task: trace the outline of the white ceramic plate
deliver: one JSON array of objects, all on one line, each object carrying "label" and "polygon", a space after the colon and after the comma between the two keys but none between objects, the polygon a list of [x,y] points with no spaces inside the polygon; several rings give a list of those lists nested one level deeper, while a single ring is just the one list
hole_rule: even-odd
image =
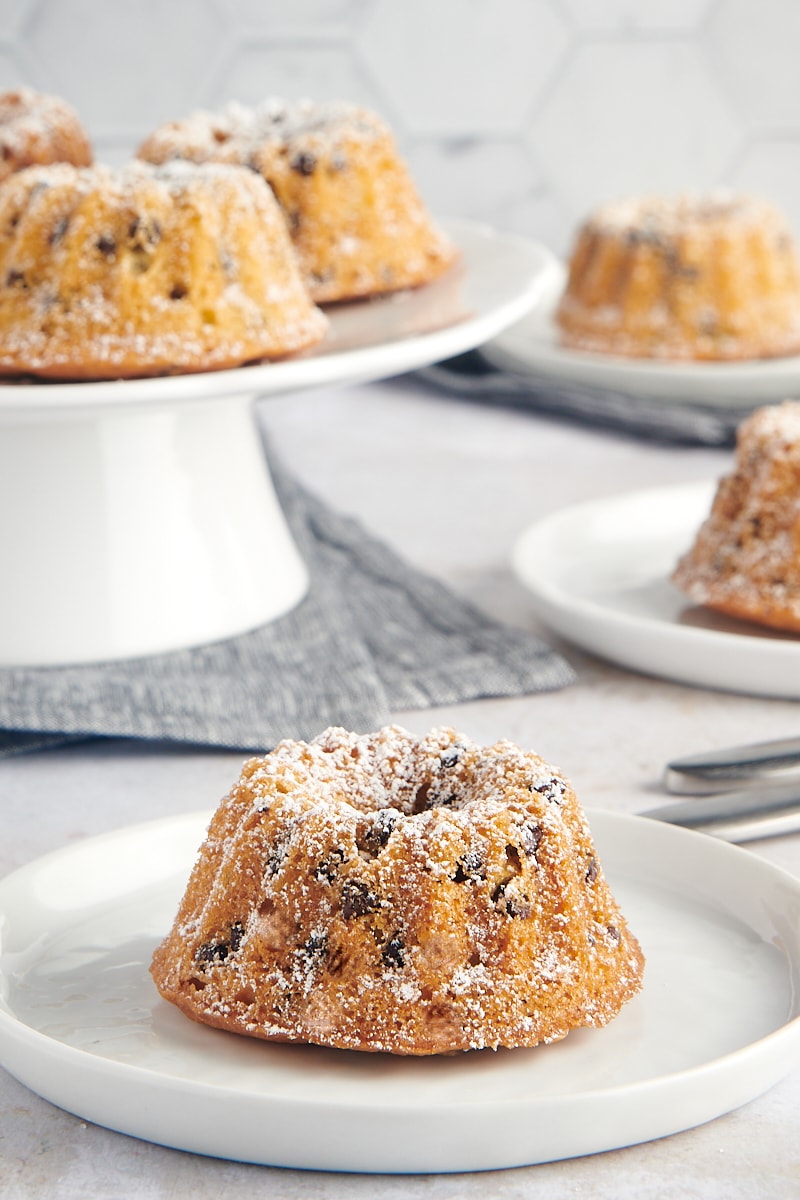
[{"label": "white ceramic plate", "polygon": [[172,921],[209,814],[179,816],[86,840],[38,860],[0,882],[0,1062],[26,1085],[69,1112],[125,1133],[192,1152],[289,1167],[376,1172],[429,1172],[495,1169],[581,1155],[656,1138],[713,1119],[756,1096],[786,1074],[800,1054],[800,882],[749,853],[700,834],[637,817],[594,812],[589,818],[609,879],[647,957],[644,989],[608,1028],[576,1031],[559,1044],[526,1050],[418,1059],[262,1043],[195,1024],[158,997],[147,970],[151,952]]},{"label": "white ceramic plate", "polygon": [[445,225],[460,252],[459,260],[443,277],[425,286],[366,301],[327,306],[331,329],[323,342],[304,354],[287,360],[224,371],[105,382],[77,383],[0,383],[0,412],[37,408],[45,411],[150,402],[159,404],[232,395],[275,395],[313,387],[387,377],[472,349],[518,319],[539,298],[549,278],[560,269],[557,260],[545,247],[526,239],[494,232],[490,227],[455,220]]},{"label": "white ceramic plate", "polygon": [[483,353],[496,366],[540,381],[545,378],[609,393],[625,393],[656,401],[670,401],[749,410],[762,403],[800,396],[800,356],[730,363],[679,363],[636,359],[571,350],[560,345],[553,315],[567,275],[562,264],[548,276],[546,289],[537,305],[520,320],[500,333],[483,347]]},{"label": "white ceramic plate", "polygon": [[680,555],[689,548],[702,521],[708,514],[715,488],[713,483],[699,483],[635,492],[565,508],[532,525],[520,538],[512,554],[515,571],[530,592],[537,611],[552,629],[585,649],[634,670],[695,685],[757,695],[800,699],[800,637],[729,618],[693,604],[668,581]]}]

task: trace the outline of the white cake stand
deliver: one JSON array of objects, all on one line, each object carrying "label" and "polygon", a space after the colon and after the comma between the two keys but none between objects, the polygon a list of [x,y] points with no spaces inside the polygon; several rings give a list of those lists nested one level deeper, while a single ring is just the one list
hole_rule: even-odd
[{"label": "white cake stand", "polygon": [[415,291],[330,309],[331,330],[321,348],[293,360],[214,373],[101,383],[0,385],[0,666],[50,666],[125,658],[177,650],[237,635],[285,614],[305,596],[307,572],[287,527],[264,458],[254,416],[254,399],[323,385],[387,377],[473,348],[521,318],[537,301],[558,264],[548,251],[535,243],[465,223],[451,223],[450,232],[462,251],[459,263],[439,281]]}]

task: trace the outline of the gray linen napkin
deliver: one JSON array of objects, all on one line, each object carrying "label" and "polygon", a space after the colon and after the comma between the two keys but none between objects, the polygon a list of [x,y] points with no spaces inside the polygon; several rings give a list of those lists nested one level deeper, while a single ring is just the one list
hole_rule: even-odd
[{"label": "gray linen napkin", "polygon": [[498,369],[477,349],[418,371],[413,374],[420,383],[483,403],[513,406],[636,436],[681,444],[729,447],[734,444],[736,426],[747,416],[747,409],[681,401],[659,402],[632,394],[599,389]]},{"label": "gray linen napkin", "polygon": [[569,665],[533,634],[500,625],[426,575],[409,566],[357,522],[327,507],[297,482],[268,449],[273,480],[288,521],[312,579],[308,596],[293,612],[250,633],[194,649],[140,659],[68,667],[0,669],[0,756],[33,750],[67,740],[95,735],[169,740],[236,749],[268,749],[283,737],[309,738],[331,723],[366,732],[385,723],[393,709],[419,709],[487,696],[509,696],[560,688],[575,678]]}]

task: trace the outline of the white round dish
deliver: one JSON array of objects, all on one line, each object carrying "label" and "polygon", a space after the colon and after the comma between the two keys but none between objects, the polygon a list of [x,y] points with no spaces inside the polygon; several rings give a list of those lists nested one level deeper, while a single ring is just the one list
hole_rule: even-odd
[{"label": "white round dish", "polygon": [[183,815],[78,842],[30,864],[0,882],[0,1063],[33,1091],[80,1117],[140,1138],[196,1153],[287,1167],[370,1172],[435,1172],[497,1169],[597,1152],[667,1135],[711,1119],[753,1098],[786,1074],[800,1057],[800,881],[738,848],[661,822],[609,813],[588,814],[606,873],[647,957],[644,989],[605,1030],[578,1030],[559,1043],[527,1050],[416,1059],[263,1043],[195,1024],[159,997],[146,970],[152,951],[172,921],[209,814]]},{"label": "white round dish", "polygon": [[566,280],[566,270],[560,263],[549,275],[546,288],[538,303],[520,320],[507,328],[482,347],[483,354],[495,367],[535,378],[540,384],[543,378],[588,388],[599,393],[625,393],[656,402],[692,403],[748,411],[760,404],[800,396],[800,356],[727,363],[703,362],[674,362],[638,359],[572,350],[560,344],[554,313]]},{"label": "white round dish", "polygon": [[668,581],[680,555],[690,547],[696,532],[709,511],[716,485],[710,482],[639,491],[571,506],[534,523],[518,540],[512,556],[513,568],[529,590],[535,609],[553,630],[585,649],[633,670],[699,686],[772,697],[800,698],[800,637],[734,620],[693,604]]},{"label": "white round dish", "polygon": [[537,244],[462,222],[449,227],[462,256],[442,279],[417,290],[330,309],[331,331],[325,343],[304,358],[222,372],[95,383],[0,383],[0,560],[4,568],[0,595],[0,666],[46,666],[132,657],[181,649],[241,634],[289,611],[305,594],[308,578],[274,493],[254,419],[253,399],[306,388],[389,376],[475,346],[517,318],[536,300],[555,265],[552,255]]}]

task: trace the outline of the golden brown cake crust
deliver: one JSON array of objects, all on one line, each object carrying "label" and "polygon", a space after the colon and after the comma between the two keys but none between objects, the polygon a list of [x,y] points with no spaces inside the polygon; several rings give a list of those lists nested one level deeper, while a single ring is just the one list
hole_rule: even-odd
[{"label": "golden brown cake crust", "polygon": [[280,358],[321,339],[328,323],[307,295],[278,205],[260,177],[236,167],[179,163],[159,168],[138,162],[117,170],[102,166],[80,169],[64,164],[29,168],[12,176],[0,187],[0,372],[64,379],[98,379],[216,370],[255,360]]},{"label": "golden brown cake crust", "polygon": [[74,110],[63,99],[26,87],[0,94],[0,182],[15,172],[29,166],[65,162],[78,166],[89,166],[92,162],[92,151],[88,136]]},{"label": "golden brown cake crust", "polygon": [[562,1038],[573,1027],[606,1024],[640,988],[644,959],[606,883],[585,818],[567,781],[536,756],[503,741],[484,750],[450,729],[435,730],[421,740],[392,725],[365,737],[332,728],[310,743],[283,742],[268,756],[251,760],[215,814],[171,932],[154,955],[151,971],[162,995],[197,1021],[268,1040],[308,1042],[343,1048],[420,1055],[502,1046],[526,1046]]},{"label": "golden brown cake crust", "polygon": [[565,345],[575,349],[618,355],[676,360],[736,360],[788,355],[800,352],[800,268],[793,235],[786,221],[774,207],[757,198],[719,194],[704,198],[638,198],[601,208],[580,227],[570,261],[568,280],[555,317]]},{"label": "golden brown cake crust", "polygon": [[139,158],[158,163],[181,157],[195,162],[218,161],[238,163],[259,172],[273,189],[283,210],[313,298],[318,303],[358,298],[420,285],[437,277],[453,262],[456,250],[430,219],[387,125],[373,113],[354,104],[300,102],[293,104],[271,99],[255,109],[234,102],[221,113],[198,112],[184,120],[171,122],[152,133],[138,149]]},{"label": "golden brown cake crust", "polygon": [[800,632],[800,402],[788,402],[759,409],[738,428],[734,469],[720,481],[709,516],[702,525],[693,544],[677,565],[672,577],[674,583],[695,602],[734,617],[785,630]]}]

